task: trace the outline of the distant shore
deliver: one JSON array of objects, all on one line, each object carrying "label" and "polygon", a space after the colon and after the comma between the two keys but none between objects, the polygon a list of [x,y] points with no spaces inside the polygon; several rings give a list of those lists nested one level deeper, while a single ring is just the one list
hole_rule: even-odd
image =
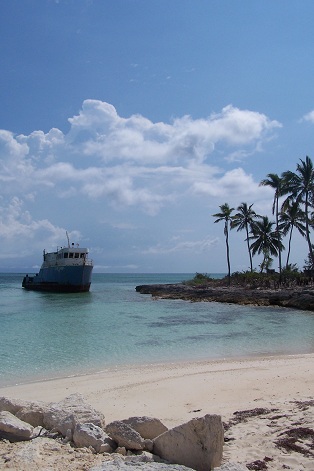
[{"label": "distant shore", "polygon": [[210,284],[194,285],[181,283],[175,284],[166,284],[144,285],[136,286],[136,291],[142,294],[149,294],[156,298],[165,299],[179,299],[194,302],[212,302],[231,303],[245,305],[268,306],[278,306],[296,309],[314,311],[314,288],[311,286],[305,286],[283,287],[275,289],[255,288],[254,289],[246,286],[224,286],[214,283]]}]

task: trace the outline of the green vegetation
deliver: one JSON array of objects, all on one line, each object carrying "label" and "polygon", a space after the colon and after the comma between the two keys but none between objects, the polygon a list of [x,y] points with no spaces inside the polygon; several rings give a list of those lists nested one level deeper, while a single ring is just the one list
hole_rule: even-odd
[{"label": "green vegetation", "polygon": [[193,279],[191,280],[185,281],[184,284],[191,285],[202,285],[211,282],[216,281],[208,275],[206,274],[196,273]]},{"label": "green vegetation", "polygon": [[205,288],[209,286],[214,287],[229,285],[241,287],[247,289],[275,289],[281,286],[288,288],[292,288],[298,286],[308,285],[308,277],[307,273],[301,273],[295,265],[290,265],[286,268],[282,269],[281,275],[277,272],[269,270],[268,272],[259,272],[250,270],[241,272],[235,272],[230,275],[230,280],[228,276],[221,278],[213,278],[206,274],[196,273],[193,279],[182,282],[186,285]]},{"label": "green vegetation", "polygon": [[[312,160],[307,156],[305,160],[300,159],[295,172],[286,171],[279,175],[270,173],[261,181],[260,185],[271,187],[274,191],[274,196],[272,208],[272,213],[275,217],[275,221],[271,221],[267,216],[258,215],[252,208],[253,204],[242,202],[237,209],[237,213],[233,215],[234,208],[230,208],[229,204],[225,203],[219,206],[220,212],[212,215],[216,218],[215,223],[224,221],[224,232],[226,243],[226,249],[228,273],[226,280],[229,284],[241,280],[241,283],[259,278],[259,285],[264,284],[263,279],[277,283],[296,282],[300,282],[300,274],[296,266],[290,264],[290,258],[293,230],[295,229],[303,236],[307,243],[309,252],[308,258],[305,262],[304,270],[314,270],[314,247],[309,236],[314,227],[314,168]],[[238,232],[244,230],[246,235],[245,241],[247,245],[249,260],[250,271],[231,274],[229,235],[229,231],[236,228]],[[288,236],[288,247],[285,267],[282,266],[282,255],[285,249],[282,239]],[[253,259],[256,254],[264,256],[259,266],[259,274],[253,266]],[[274,260],[273,256],[278,258],[278,273],[270,268]]]}]

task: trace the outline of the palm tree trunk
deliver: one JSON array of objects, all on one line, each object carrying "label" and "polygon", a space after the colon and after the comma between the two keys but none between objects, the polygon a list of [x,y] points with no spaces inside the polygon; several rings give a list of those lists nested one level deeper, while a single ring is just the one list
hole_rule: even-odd
[{"label": "palm tree trunk", "polygon": [[228,223],[229,222],[226,222],[225,227],[226,246],[227,256],[228,274],[228,283],[230,286],[230,278],[231,274],[230,263],[230,258],[229,243],[228,238],[229,240]]},{"label": "palm tree trunk", "polygon": [[250,262],[250,269],[252,273],[253,271],[252,256],[250,248],[249,237],[249,235],[248,224],[246,224],[247,243],[248,250]]},{"label": "palm tree trunk", "polygon": [[276,228],[278,243],[278,254],[279,268],[280,280],[281,278],[282,265],[281,256],[281,251],[279,242],[280,242],[279,223],[279,215],[278,202],[279,200],[277,195],[276,204]]},{"label": "palm tree trunk", "polygon": [[288,250],[286,264],[286,269],[288,269],[289,261],[291,246],[292,235],[293,229],[293,224],[291,227],[289,238]]},{"label": "palm tree trunk", "polygon": [[306,223],[306,239],[307,239],[310,256],[312,262],[312,266],[314,266],[314,255],[312,245],[310,238],[309,220],[308,215],[308,209],[309,205],[308,200],[308,193],[306,193],[305,203]]}]

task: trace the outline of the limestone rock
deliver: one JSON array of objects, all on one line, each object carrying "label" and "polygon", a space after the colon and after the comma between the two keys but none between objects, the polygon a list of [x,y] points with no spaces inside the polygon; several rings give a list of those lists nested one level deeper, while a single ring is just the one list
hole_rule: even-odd
[{"label": "limestone rock", "polygon": [[49,430],[56,430],[64,436],[70,438],[77,423],[92,423],[103,429],[105,422],[104,416],[100,413],[94,410],[85,400],[81,394],[72,394],[60,402],[51,404],[44,414],[44,426]]},{"label": "limestone rock", "polygon": [[124,447],[130,450],[143,450],[145,447],[145,441],[138,432],[135,431],[131,426],[127,424],[122,421],[114,421],[107,425],[105,429],[109,435],[118,445],[118,447]]},{"label": "limestone rock", "polygon": [[221,417],[217,415],[207,415],[201,418],[196,418],[186,423],[172,429],[155,438],[153,452],[162,458],[171,462],[181,464],[199,471],[207,471],[213,468],[221,465],[224,440],[224,434]]},{"label": "limestone rock", "polygon": [[45,412],[48,408],[48,406],[45,406],[40,403],[33,402],[26,405],[17,411],[15,415],[20,419],[30,424],[34,427],[40,426],[44,427],[44,414]]},{"label": "limestone rock", "polygon": [[123,422],[129,425],[136,431],[140,434],[142,438],[147,439],[153,439],[160,435],[169,429],[159,420],[160,419],[143,416],[141,417],[131,417],[122,421]]},{"label": "limestone rock", "polygon": [[0,412],[3,411],[7,411],[13,414],[14,415],[21,409],[29,405],[29,402],[18,399],[12,399],[2,396],[4,397],[0,397]]},{"label": "limestone rock", "polygon": [[127,455],[127,451],[125,447],[118,447],[115,451],[115,453],[117,453],[123,456],[126,456]]},{"label": "limestone rock", "polygon": [[33,427],[25,422],[24,422],[16,417],[11,413],[7,411],[2,411],[0,414],[0,437],[3,436],[9,439],[26,440],[30,439],[33,433]]},{"label": "limestone rock", "polygon": [[92,423],[87,423],[83,424],[76,424],[73,435],[73,441],[76,446],[81,448],[86,447],[92,446],[97,453],[111,453],[116,447],[115,443],[104,431],[104,430],[97,426]]}]

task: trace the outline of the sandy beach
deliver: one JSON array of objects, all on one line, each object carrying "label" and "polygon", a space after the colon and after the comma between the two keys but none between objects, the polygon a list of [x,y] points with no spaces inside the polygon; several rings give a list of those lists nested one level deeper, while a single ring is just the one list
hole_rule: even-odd
[{"label": "sandy beach", "polygon": [[[300,355],[241,359],[159,364],[112,368],[93,374],[75,377],[58,379],[0,388],[0,395],[27,400],[38,400],[47,402],[58,401],[73,393],[81,393],[92,406],[104,414],[107,422],[142,415],[157,417],[169,428],[185,422],[194,417],[200,417],[211,413],[220,414],[226,428],[226,442],[224,452],[224,461],[236,461],[247,465],[253,462],[263,462],[267,467],[254,467],[250,469],[276,469],[314,470],[314,433],[308,432],[296,442],[301,448],[298,452],[296,447],[279,446],[274,443],[287,431],[298,428],[314,430],[314,354]],[[246,414],[233,414],[237,411],[252,411]]]}]

